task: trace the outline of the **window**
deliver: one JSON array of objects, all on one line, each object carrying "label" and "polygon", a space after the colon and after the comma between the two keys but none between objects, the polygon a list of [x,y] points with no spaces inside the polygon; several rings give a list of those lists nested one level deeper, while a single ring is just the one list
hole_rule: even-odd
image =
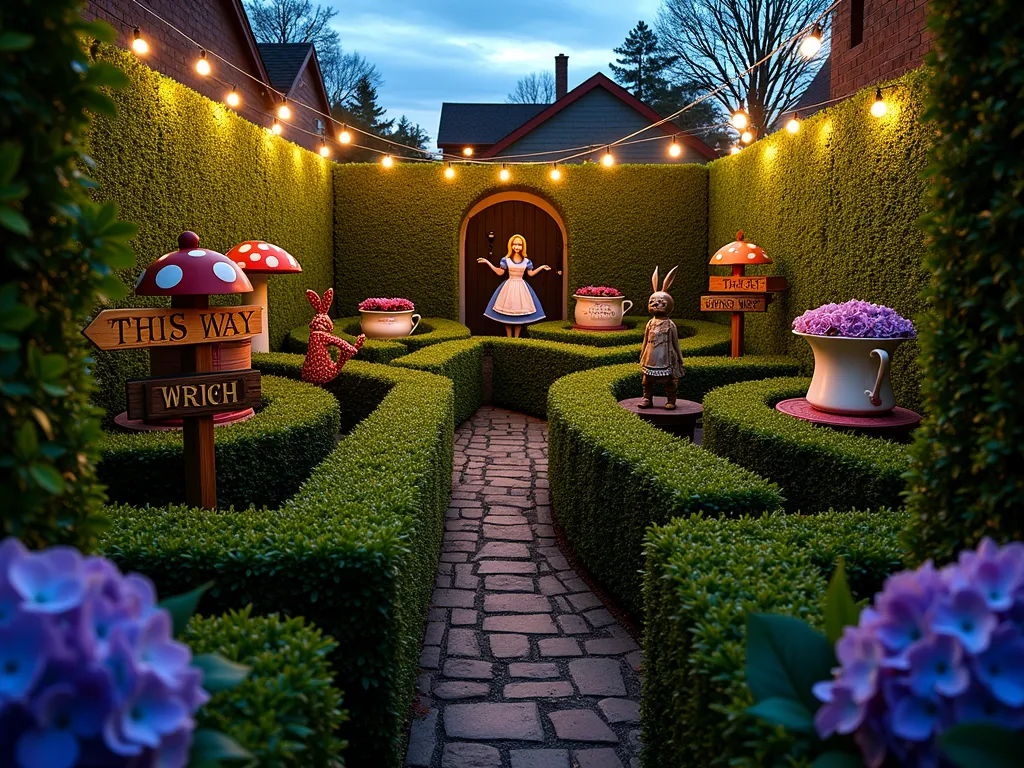
[{"label": "window", "polygon": [[317,118],[315,121],[315,129],[318,134],[324,134],[324,124],[321,119]]},{"label": "window", "polygon": [[851,0],[850,9],[850,20],[851,24],[850,47],[852,48],[857,46],[863,41],[864,25],[864,0]]}]

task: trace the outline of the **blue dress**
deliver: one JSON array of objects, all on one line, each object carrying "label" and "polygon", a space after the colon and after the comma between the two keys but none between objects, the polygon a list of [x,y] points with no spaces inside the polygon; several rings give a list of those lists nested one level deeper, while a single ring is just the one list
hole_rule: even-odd
[{"label": "blue dress", "polygon": [[506,257],[501,259],[499,266],[508,271],[508,277],[494,292],[483,315],[502,324],[525,324],[538,321],[546,316],[535,292],[524,279],[524,273],[534,268],[529,258],[518,263]]}]

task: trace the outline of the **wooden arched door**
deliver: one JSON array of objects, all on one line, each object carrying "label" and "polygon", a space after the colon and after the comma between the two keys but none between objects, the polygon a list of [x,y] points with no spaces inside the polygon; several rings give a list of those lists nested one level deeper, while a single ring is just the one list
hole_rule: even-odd
[{"label": "wooden arched door", "polygon": [[[562,229],[553,217],[540,207],[524,200],[504,200],[476,212],[468,221],[464,244],[464,293],[465,323],[475,335],[505,335],[504,326],[487,318],[483,314],[492,295],[505,278],[500,278],[484,265],[477,263],[478,258],[488,258],[496,266],[506,254],[508,240],[514,234],[520,234],[526,239],[528,255],[535,268],[546,263],[552,269],[526,279],[536,293],[548,321],[564,319],[564,242]],[[488,235],[493,232],[493,254],[489,254]]]}]

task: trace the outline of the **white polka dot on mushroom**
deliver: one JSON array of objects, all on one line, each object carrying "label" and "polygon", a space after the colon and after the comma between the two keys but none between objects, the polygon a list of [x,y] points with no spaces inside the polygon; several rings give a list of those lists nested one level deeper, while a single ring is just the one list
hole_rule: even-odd
[{"label": "white polka dot on mushroom", "polygon": [[723,257],[723,256],[720,252],[718,255],[717,253],[715,257],[717,260],[721,260]]},{"label": "white polka dot on mushroom", "polygon": [[258,246],[257,246],[259,250],[269,250],[270,246],[268,244],[264,243],[259,243]]},{"label": "white polka dot on mushroom", "polygon": [[249,259],[254,262],[260,261],[263,255],[257,252],[254,252],[249,255]]},{"label": "white polka dot on mushroom", "polygon": [[290,255],[287,256],[288,260],[291,266],[296,266],[296,260]]},{"label": "white polka dot on mushroom", "polygon": [[754,259],[756,258],[756,254],[752,252],[750,253],[748,253],[748,259]]},{"label": "white polka dot on mushroom", "polygon": [[143,271],[139,276],[137,280],[136,279],[135,287],[138,288],[145,276],[146,272],[144,269]]},{"label": "white polka dot on mushroom", "polygon": [[265,262],[267,266],[271,268],[275,268],[279,266],[279,261],[276,256],[270,255],[272,256],[268,256]]},{"label": "white polka dot on mushroom", "polygon": [[155,282],[158,287],[166,290],[174,287],[180,282],[183,276],[183,271],[178,265],[168,265],[159,270],[155,278]]},{"label": "white polka dot on mushroom", "polygon": [[252,249],[252,245],[247,243],[240,246],[239,245],[239,250],[241,253],[245,253]]},{"label": "white polka dot on mushroom", "polygon": [[213,272],[219,279],[226,283],[231,283],[236,281],[238,274],[232,266],[226,262],[218,261],[213,266]]},{"label": "white polka dot on mushroom", "polygon": [[735,253],[736,251],[736,249],[731,247],[731,248],[728,249],[729,253]]},{"label": "white polka dot on mushroom", "polygon": [[245,264],[244,262],[238,261],[240,262],[236,262],[239,267],[244,269],[246,265]]},{"label": "white polka dot on mushroom", "polygon": [[194,257],[201,257],[206,255],[206,251],[201,249],[189,250],[188,255]]}]

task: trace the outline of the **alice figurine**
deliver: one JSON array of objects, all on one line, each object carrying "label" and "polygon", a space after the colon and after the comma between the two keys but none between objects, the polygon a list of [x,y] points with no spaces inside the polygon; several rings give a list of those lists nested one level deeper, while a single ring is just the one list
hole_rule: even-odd
[{"label": "alice figurine", "polygon": [[494,292],[484,313],[486,317],[504,324],[507,336],[519,338],[522,325],[541,320],[546,316],[536,294],[523,278],[524,274],[533,277],[542,271],[550,271],[550,266],[544,265],[534,268],[527,255],[526,242],[524,237],[515,233],[508,241],[507,254],[496,267],[485,258],[478,258],[477,262],[488,266],[498,277],[502,277],[507,269],[508,277]]},{"label": "alice figurine", "polygon": [[670,316],[674,308],[674,301],[667,291],[673,283],[676,266],[667,274],[660,291],[658,287],[658,270],[656,266],[652,279],[653,292],[649,300],[648,309],[654,316],[645,327],[640,360],[643,398],[637,407],[646,408],[652,407],[654,387],[658,384],[663,385],[666,398],[665,410],[675,410],[679,378],[684,375],[683,362],[679,342],[677,327]]}]

